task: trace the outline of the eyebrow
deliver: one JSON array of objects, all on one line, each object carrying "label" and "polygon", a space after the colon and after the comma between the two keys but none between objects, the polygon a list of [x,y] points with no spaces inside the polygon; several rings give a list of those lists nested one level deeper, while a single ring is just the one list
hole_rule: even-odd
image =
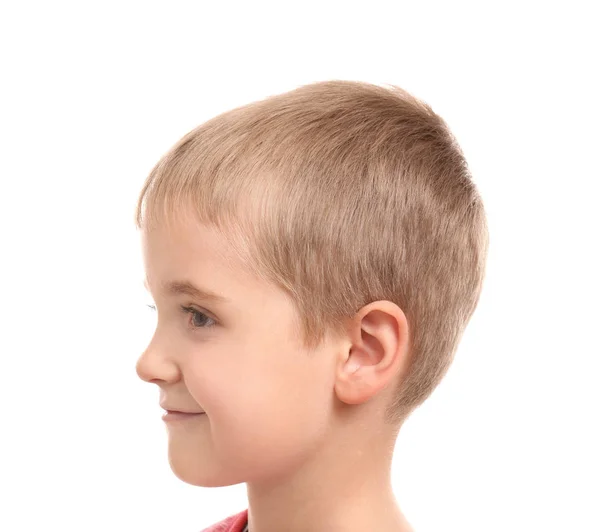
[{"label": "eyebrow", "polygon": [[[213,303],[227,303],[231,301],[229,299],[207,289],[196,286],[189,281],[170,281],[162,284],[162,288],[165,293],[172,295],[179,295],[181,294],[188,295],[197,299]],[[147,280],[144,280],[144,287],[149,291]]]}]

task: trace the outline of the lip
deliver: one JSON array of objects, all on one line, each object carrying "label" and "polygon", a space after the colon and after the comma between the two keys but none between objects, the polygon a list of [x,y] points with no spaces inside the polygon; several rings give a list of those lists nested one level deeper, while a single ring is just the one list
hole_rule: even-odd
[{"label": "lip", "polygon": [[166,411],[161,418],[165,421],[181,421],[188,420],[199,417],[205,414],[204,412],[200,413],[191,413],[175,411]]}]

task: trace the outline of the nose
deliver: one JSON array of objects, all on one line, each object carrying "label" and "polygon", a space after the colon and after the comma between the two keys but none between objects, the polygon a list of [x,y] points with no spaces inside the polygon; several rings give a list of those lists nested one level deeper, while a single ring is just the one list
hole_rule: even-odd
[{"label": "nose", "polygon": [[155,334],[147,347],[140,356],[137,361],[135,366],[138,377],[145,382],[154,383],[166,382],[171,383],[176,381],[180,378],[180,373],[178,367],[173,360],[168,357],[165,350],[160,345]]}]

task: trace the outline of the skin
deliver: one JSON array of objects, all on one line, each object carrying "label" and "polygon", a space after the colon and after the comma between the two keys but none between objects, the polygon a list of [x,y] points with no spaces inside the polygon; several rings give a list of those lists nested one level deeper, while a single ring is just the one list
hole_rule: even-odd
[{"label": "skin", "polygon": [[[383,413],[396,379],[401,378],[407,364],[408,326],[403,310],[389,301],[375,301],[362,308],[349,323],[347,336],[326,339],[316,351],[304,351],[296,334],[294,309],[284,291],[248,275],[227,245],[211,228],[192,221],[179,221],[171,233],[160,228],[141,232],[147,287],[155,303],[158,315],[157,327],[149,344],[135,366],[140,379],[159,386],[161,402],[173,408],[206,413],[180,422],[167,422],[169,463],[175,475],[186,483],[206,487],[226,486],[246,482],[249,505],[249,525],[251,532],[305,532],[412,531],[393,494],[390,475],[393,450],[399,428],[383,424]],[[162,289],[164,282],[185,280],[229,298],[230,302],[216,303],[183,294],[171,294]],[[181,310],[181,304],[203,314],[192,315]]]}]

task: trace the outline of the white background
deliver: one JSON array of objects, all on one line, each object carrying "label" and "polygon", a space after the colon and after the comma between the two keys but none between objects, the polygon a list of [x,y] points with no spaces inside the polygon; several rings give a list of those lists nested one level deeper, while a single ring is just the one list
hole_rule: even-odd
[{"label": "white background", "polygon": [[449,123],[464,150],[488,210],[491,238],[488,273],[481,300],[446,380],[406,424],[398,441],[393,480],[400,506],[418,532],[600,531],[599,500],[599,281],[599,38],[595,2],[325,2],[317,4],[278,2],[13,2],[0,7],[0,254],[0,398],[3,408],[0,441],[0,529],[4,531],[196,531],[246,507],[245,486],[202,489],[181,483],[169,469],[157,387],[138,380],[134,365],[151,334],[154,318],[145,305],[138,237],[132,221],[136,196],[152,165],[179,137],[203,121],[227,109],[310,82],[334,78],[398,84],[429,103]]}]

